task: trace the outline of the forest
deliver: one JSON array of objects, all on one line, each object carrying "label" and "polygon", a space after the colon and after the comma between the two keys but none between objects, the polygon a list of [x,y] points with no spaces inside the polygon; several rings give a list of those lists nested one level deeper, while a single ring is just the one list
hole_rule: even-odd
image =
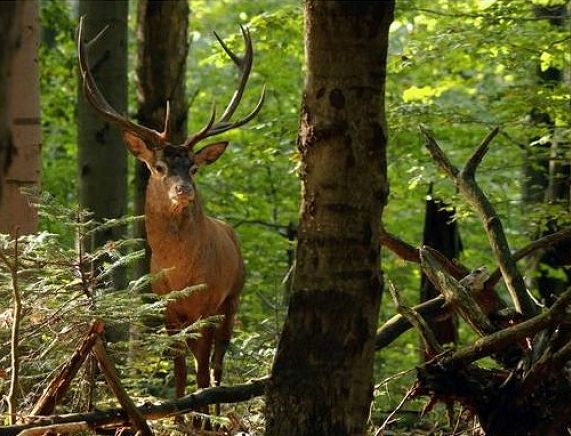
[{"label": "forest", "polygon": [[571,433],[571,6],[570,0],[13,0],[0,2],[0,435],[112,434],[137,435],[565,435]]}]

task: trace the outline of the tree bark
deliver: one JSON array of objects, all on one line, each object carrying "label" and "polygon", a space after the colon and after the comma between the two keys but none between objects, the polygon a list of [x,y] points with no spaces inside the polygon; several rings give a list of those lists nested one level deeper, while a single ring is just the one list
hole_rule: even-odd
[{"label": "tree bark", "polygon": [[0,9],[0,201],[3,196],[3,188],[5,176],[10,166],[14,150],[10,122],[9,108],[11,83],[13,74],[12,69],[13,65],[12,60],[16,51],[19,42],[20,32],[20,19],[22,7],[22,2],[18,1],[8,1],[3,3]]},{"label": "tree bark", "polygon": [[32,207],[27,197],[19,191],[23,188],[31,188],[39,185],[40,173],[40,136],[41,132],[40,119],[38,55],[39,34],[38,11],[38,0],[28,0],[21,2],[21,15],[14,24],[20,29],[20,41],[15,51],[12,61],[12,78],[10,86],[10,102],[9,106],[11,130],[14,149],[14,153],[12,163],[6,175],[4,191],[0,204],[0,233],[10,233],[27,234],[37,231],[38,218],[36,209]]},{"label": "tree bark", "polygon": [[384,92],[389,25],[393,19],[394,1],[362,1],[356,2],[307,0],[305,4],[305,41],[307,64],[307,76],[302,104],[299,149],[301,156],[302,200],[296,268],[289,307],[267,391],[267,435],[352,435],[364,433],[372,395],[372,379],[374,340],[382,289],[380,269],[379,225],[388,190],[386,175],[386,155],[387,131],[384,110]]},{"label": "tree bark", "polygon": [[[120,135],[119,130],[97,115],[85,100],[81,83],[78,87],[78,142],[79,196],[81,206],[93,212],[95,220],[99,220],[123,217],[127,211],[127,152]],[[98,87],[109,103],[120,113],[127,113],[127,28],[128,2],[120,0],[106,1],[81,0],[79,4],[79,14],[86,17],[85,39],[90,40],[109,24],[109,28],[103,35],[90,49],[91,69]],[[94,234],[87,250],[92,251],[110,241],[124,237],[124,228],[115,226]],[[113,277],[113,288],[122,289],[126,283],[124,269],[118,268]]]}]

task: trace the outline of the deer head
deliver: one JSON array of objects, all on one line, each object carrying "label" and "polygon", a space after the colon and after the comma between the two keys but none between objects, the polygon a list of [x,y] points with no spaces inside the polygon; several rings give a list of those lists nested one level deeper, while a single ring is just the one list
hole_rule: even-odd
[{"label": "deer head", "polygon": [[223,154],[228,144],[227,140],[209,144],[195,151],[195,146],[203,140],[245,125],[257,115],[263,104],[265,96],[265,85],[262,91],[259,101],[250,113],[237,121],[230,121],[239,105],[251,71],[253,60],[253,50],[251,38],[248,29],[240,26],[246,49],[244,56],[240,57],[231,51],[215,31],[214,34],[223,49],[240,71],[240,78],[238,87],[220,118],[216,121],[216,108],[213,104],[208,122],[202,129],[188,137],[182,144],[177,145],[169,143],[169,104],[167,100],[164,128],[161,132],[137,124],[117,112],[107,101],[98,88],[90,71],[88,56],[88,48],[97,41],[107,29],[107,26],[90,42],[84,42],[82,36],[84,17],[81,16],[78,33],[78,54],[80,70],[83,81],[83,89],[86,99],[100,116],[119,127],[123,139],[131,153],[138,159],[145,163],[151,173],[150,184],[162,194],[163,199],[176,211],[184,210],[195,198],[195,190],[193,176],[200,167],[214,162]]}]

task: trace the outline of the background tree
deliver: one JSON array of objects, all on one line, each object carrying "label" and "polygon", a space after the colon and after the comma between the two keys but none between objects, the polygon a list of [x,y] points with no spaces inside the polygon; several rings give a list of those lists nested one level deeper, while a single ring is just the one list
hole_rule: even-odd
[{"label": "background tree", "polygon": [[0,9],[0,121],[0,201],[3,193],[4,177],[10,165],[12,157],[13,149],[10,125],[9,106],[10,96],[10,85],[13,78],[12,67],[12,59],[15,54],[20,35],[20,18],[22,2],[16,1],[6,1]]},{"label": "background tree", "polygon": [[[100,221],[122,217],[127,213],[127,152],[118,131],[96,114],[85,100],[81,86],[79,86],[77,107],[78,137],[79,202],[82,207],[92,212],[94,220]],[[127,31],[128,3],[120,0],[104,1],[80,0],[79,5],[79,16],[86,16],[85,36],[89,41],[108,25],[109,27],[102,37],[103,41],[96,42],[90,51],[93,62],[91,68],[96,81],[102,93],[112,106],[121,113],[127,112]],[[93,251],[107,242],[120,238],[124,232],[123,228],[116,226],[94,233],[87,251]],[[122,288],[125,284],[125,271],[119,267],[113,275],[114,288]]]},{"label": "background tree", "polygon": [[21,188],[29,188],[38,186],[40,175],[40,120],[38,54],[39,37],[38,4],[37,0],[29,0],[21,3],[21,18],[14,23],[19,27],[20,39],[12,63],[12,79],[10,83],[10,102],[11,130],[14,148],[12,163],[6,176],[6,181],[3,194],[0,198],[0,233],[14,233],[17,228],[19,234],[32,233],[37,230],[38,218],[36,209],[31,207],[29,199],[20,192]]},{"label": "background tree", "polygon": [[[544,132],[542,136],[535,135],[523,148],[525,154],[523,171],[524,177],[522,199],[528,208],[536,213],[530,229],[538,235],[544,235],[556,232],[569,223],[571,179],[571,161],[569,157],[571,142],[566,134],[566,130],[557,125],[554,115],[537,107],[531,109],[529,117],[532,125]],[[569,241],[563,241],[550,248],[544,253],[539,253],[529,265],[531,286],[536,287],[543,301],[549,305],[553,304],[555,297],[565,291],[571,282],[571,257],[570,253],[571,247]],[[563,64],[551,65],[540,58],[536,70],[536,78],[539,90],[549,90],[565,84],[564,80],[565,74],[571,74],[571,69]],[[536,17],[546,21],[551,26],[562,28],[569,27],[565,19],[569,17],[568,9],[571,2],[556,4],[536,4],[533,8]]]},{"label": "background tree", "polygon": [[[137,46],[138,50],[136,75],[137,89],[137,119],[140,124],[162,132],[167,100],[170,104],[171,143],[181,143],[186,139],[187,125],[188,101],[186,95],[186,66],[188,46],[189,1],[140,0],[137,7]],[[145,195],[149,172],[145,164],[137,160],[135,167],[135,213],[143,216],[145,208]],[[139,262],[135,272],[136,277],[149,272],[149,255],[147,247],[145,259]],[[136,236],[145,238],[144,222],[140,222],[136,230]]]},{"label": "background tree", "polygon": [[305,2],[305,42],[307,61],[307,77],[302,105],[299,144],[301,159],[302,201],[295,272],[288,311],[274,363],[271,380],[267,390],[267,435],[363,434],[372,396],[373,342],[378,316],[382,286],[379,267],[379,222],[388,191],[385,153],[387,129],[384,117],[384,89],[389,26],[393,18],[394,2],[323,2],[310,0]]}]

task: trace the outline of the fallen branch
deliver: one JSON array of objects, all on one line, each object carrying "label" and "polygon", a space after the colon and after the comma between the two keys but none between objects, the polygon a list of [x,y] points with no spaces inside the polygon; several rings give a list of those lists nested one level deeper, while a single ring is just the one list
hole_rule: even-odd
[{"label": "fallen branch", "polygon": [[[400,336],[412,327],[409,321],[399,314],[394,316],[384,323],[377,331],[375,339],[375,350],[381,350],[389,345]],[[438,320],[439,317],[448,314],[450,309],[443,296],[439,296],[415,306],[412,308],[421,316],[426,319],[434,319]]]},{"label": "fallen branch", "polygon": [[58,424],[27,429],[20,432],[18,436],[35,436],[68,434],[72,433],[76,434],[80,432],[89,432],[90,429],[86,422],[79,422],[73,423]]},{"label": "fallen branch", "polygon": [[420,336],[427,354],[431,357],[443,353],[443,348],[436,338],[430,327],[418,312],[402,303],[400,296],[396,288],[392,282],[389,282],[389,289],[396,307],[397,312],[409,321],[417,330]]},{"label": "fallen branch", "polygon": [[557,323],[566,316],[566,310],[571,302],[571,290],[568,290],[556,301],[550,309],[539,315],[511,327],[506,328],[497,332],[477,340],[472,346],[459,350],[449,357],[443,360],[443,364],[458,367],[464,366],[482,358],[505,350],[508,346],[531,336],[544,329]]},{"label": "fallen branch", "polygon": [[[404,260],[419,264],[420,264],[420,259],[419,248],[414,247],[408,243],[386,231],[385,229],[381,227],[379,240],[381,245],[391,250],[395,254]],[[469,273],[469,269],[461,264],[452,262],[445,256],[435,249],[430,247],[426,247],[431,250],[433,255],[438,258],[444,269],[452,276],[456,279],[460,280]]]},{"label": "fallen branch", "polygon": [[[386,347],[412,327],[408,320],[397,314],[385,322],[377,331],[375,341],[375,349],[380,350]],[[501,277],[501,270],[496,267],[485,284],[484,292],[474,296],[477,302],[487,315],[497,312],[502,302],[493,289]],[[419,263],[420,259],[418,249],[382,229],[380,241],[382,245],[404,260]],[[518,261],[539,250],[571,237],[571,228],[567,228],[539,239],[516,251],[513,255],[514,260]],[[437,320],[449,313],[450,307],[442,295],[412,307],[424,318]],[[455,279],[459,280],[466,274],[464,266],[449,262],[447,270]],[[457,272],[450,265],[457,267]]]},{"label": "fallen branch", "polygon": [[122,407],[126,412],[133,427],[137,430],[137,434],[143,436],[152,436],[152,432],[143,416],[137,408],[133,401],[123,387],[114,365],[107,353],[104,345],[100,337],[97,338],[93,346],[93,352],[98,362],[100,368],[110,388]]},{"label": "fallen branch", "polygon": [[75,351],[67,363],[63,365],[59,372],[52,380],[46,388],[30,413],[32,416],[39,415],[49,415],[53,413],[58,402],[65,394],[71,382],[81,367],[98,337],[103,331],[104,323],[99,320],[95,320],[92,324],[85,338],[80,345]]},{"label": "fallen branch", "polygon": [[[222,386],[207,388],[181,398],[157,404],[144,404],[136,408],[146,420],[155,420],[180,414],[184,414],[201,407],[217,403],[234,403],[243,402],[255,397],[263,395],[269,376],[240,385],[228,387]],[[129,417],[123,408],[117,408],[104,411],[98,411],[41,417],[28,417],[26,424],[0,427],[0,434],[4,436],[15,436],[26,429],[59,424],[85,422],[90,429],[106,426],[115,426],[128,425]]]},{"label": "fallen branch", "polygon": [[470,292],[460,283],[444,271],[436,258],[432,255],[431,250],[428,250],[423,247],[420,251],[421,263],[423,271],[436,288],[442,293],[446,300],[463,319],[477,332],[482,336],[495,332],[497,329],[482,310]]}]

